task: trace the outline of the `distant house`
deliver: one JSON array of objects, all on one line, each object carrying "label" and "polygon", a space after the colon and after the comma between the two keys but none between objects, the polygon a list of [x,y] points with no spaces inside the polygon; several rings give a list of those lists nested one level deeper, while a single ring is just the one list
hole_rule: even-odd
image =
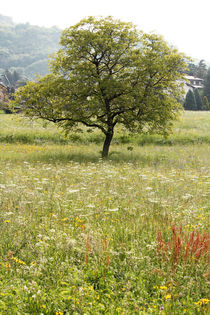
[{"label": "distant house", "polygon": [[186,95],[188,91],[191,90],[193,91],[195,89],[203,89],[203,79],[199,78],[195,76],[191,76],[188,75],[184,77],[187,79],[187,83],[186,81],[184,87],[186,93]]},{"label": "distant house", "polygon": [[0,103],[7,103],[9,99],[8,89],[7,88],[1,81],[0,84]]}]

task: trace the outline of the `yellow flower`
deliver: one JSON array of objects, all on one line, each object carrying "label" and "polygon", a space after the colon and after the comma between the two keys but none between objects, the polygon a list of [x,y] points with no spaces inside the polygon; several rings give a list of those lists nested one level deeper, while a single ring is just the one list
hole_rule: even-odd
[{"label": "yellow flower", "polygon": [[22,261],[15,257],[10,258],[17,263],[24,265],[25,265],[27,264],[23,261]]},{"label": "yellow flower", "polygon": [[210,301],[209,299],[205,298],[202,299],[197,302],[194,302],[195,305],[205,305],[209,303]]},{"label": "yellow flower", "polygon": [[171,294],[167,294],[169,295],[164,296],[165,300],[171,299]]},{"label": "yellow flower", "polygon": [[46,305],[43,304],[41,307],[44,309],[46,309]]},{"label": "yellow flower", "polygon": [[61,311],[57,312],[56,311],[56,315],[63,315],[63,312],[59,312]]},{"label": "yellow flower", "polygon": [[10,220],[6,220],[3,222],[8,223],[10,222]]},{"label": "yellow flower", "polygon": [[169,289],[165,286],[160,286],[160,289],[165,290]]},{"label": "yellow flower", "polygon": [[5,267],[9,269],[10,267],[10,263],[6,262],[5,265]]}]

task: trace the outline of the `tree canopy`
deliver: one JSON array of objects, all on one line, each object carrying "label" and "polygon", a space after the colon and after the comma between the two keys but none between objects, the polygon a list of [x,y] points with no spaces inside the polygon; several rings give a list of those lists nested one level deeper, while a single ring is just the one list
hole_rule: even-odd
[{"label": "tree canopy", "polygon": [[100,129],[105,135],[102,156],[106,158],[114,133],[114,129],[117,124],[123,124],[129,131],[146,132],[156,132],[164,135],[170,130],[172,121],[176,118],[180,108],[179,100],[183,92],[181,83],[184,78],[186,69],[185,56],[167,44],[158,34],[146,34],[139,30],[131,23],[126,23],[119,20],[115,20],[111,17],[103,18],[90,17],[63,31],[60,42],[61,48],[51,61],[51,74],[44,77],[35,82],[31,82],[17,92],[16,100],[21,106],[26,115],[48,120],[58,124],[67,131],[81,123],[86,126]]}]

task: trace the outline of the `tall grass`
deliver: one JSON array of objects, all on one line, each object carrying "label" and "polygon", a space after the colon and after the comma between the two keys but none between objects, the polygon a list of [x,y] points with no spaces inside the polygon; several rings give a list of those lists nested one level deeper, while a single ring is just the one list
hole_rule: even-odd
[{"label": "tall grass", "polygon": [[[104,135],[98,131],[81,127],[77,132],[72,132],[67,136],[63,135],[62,130],[57,129],[54,125],[49,123],[47,124],[40,121],[32,121],[23,117],[20,115],[10,115],[0,114],[0,142],[11,143],[40,144],[44,143],[53,144],[70,144],[74,143],[87,144],[93,143],[98,144],[102,144],[104,140]],[[115,134],[113,141],[114,144],[129,144],[140,145],[140,146],[149,144],[166,145],[184,144],[210,143],[209,127],[210,123],[210,117],[209,112],[185,112],[178,123],[177,121],[174,126],[173,133],[167,138],[156,135],[152,135],[130,134],[121,127],[117,128]]]},{"label": "tall grass", "polygon": [[[113,144],[108,161],[102,161],[100,157],[101,144],[90,143],[86,144],[76,143],[62,145],[53,141],[39,143],[0,143],[0,314],[122,314],[207,314],[209,302],[208,278],[209,214],[209,179],[210,151],[207,143],[159,145],[152,143],[142,146],[134,144]],[[32,127],[27,126],[27,133],[47,133],[53,136],[55,131],[54,126],[48,126],[47,130],[41,128],[39,124]],[[199,136],[205,137],[206,127],[199,126],[199,120],[193,123],[187,115],[185,124],[196,126]],[[6,134],[21,122],[13,122],[12,116],[3,115],[2,124],[10,121]],[[180,121],[177,125],[176,133],[183,133]],[[19,128],[23,132],[25,125]]]}]

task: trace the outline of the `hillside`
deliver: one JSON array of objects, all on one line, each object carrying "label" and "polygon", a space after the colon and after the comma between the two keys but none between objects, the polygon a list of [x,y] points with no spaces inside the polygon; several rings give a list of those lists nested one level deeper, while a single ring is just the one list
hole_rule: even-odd
[{"label": "hillside", "polygon": [[12,19],[8,17],[0,15],[0,74],[7,69],[12,71],[16,70],[16,71],[29,79],[34,78],[35,74],[44,75],[48,72],[48,56],[58,50],[59,46],[59,41],[61,33],[61,30],[56,27],[47,28],[43,27],[33,26],[29,24],[17,24],[13,23]]}]

